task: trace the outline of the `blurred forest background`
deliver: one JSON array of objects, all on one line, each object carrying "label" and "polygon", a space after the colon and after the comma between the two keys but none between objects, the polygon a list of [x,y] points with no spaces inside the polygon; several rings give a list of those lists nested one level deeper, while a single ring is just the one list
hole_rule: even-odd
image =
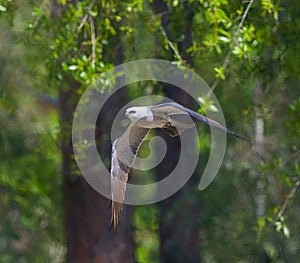
[{"label": "blurred forest background", "polygon": [[[298,0],[201,0],[195,1],[164,0],[128,0],[124,1],[106,0],[45,0],[41,1],[1,0],[0,5],[0,198],[0,263],[49,262],[136,262],[143,263],[166,262],[277,262],[299,262],[300,248],[299,192],[300,178],[300,138],[300,12]],[[229,137],[224,162],[214,182],[203,192],[197,188],[209,151],[209,129],[202,125],[200,134],[201,154],[198,169],[188,183],[173,196],[157,204],[133,207],[125,206],[122,212],[121,224],[116,234],[109,229],[109,201],[94,191],[80,175],[72,154],[71,129],[74,108],[81,94],[98,75],[121,63],[144,58],[157,58],[169,60],[188,67],[201,76],[211,86],[221,105],[229,128],[254,141],[251,145]],[[192,108],[193,104],[188,96],[169,86],[147,82],[122,89],[114,99],[96,131],[99,141],[99,151],[109,158],[111,146],[105,128],[120,108],[132,99],[144,95],[161,94]],[[165,163],[149,173],[158,178],[170,169],[180,145],[171,144]],[[202,111],[214,110],[206,93],[201,97]]]}]

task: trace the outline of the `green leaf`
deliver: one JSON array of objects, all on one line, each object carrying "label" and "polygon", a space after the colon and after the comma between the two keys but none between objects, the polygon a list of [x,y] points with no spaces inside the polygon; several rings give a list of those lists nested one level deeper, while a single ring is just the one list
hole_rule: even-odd
[{"label": "green leaf", "polygon": [[59,1],[62,5],[66,5],[66,0],[59,0]]},{"label": "green leaf", "polygon": [[42,10],[40,8],[36,7],[35,7],[33,12],[32,13],[33,16],[38,16],[42,15]]},{"label": "green leaf", "polygon": [[77,69],[79,67],[76,65],[71,65],[67,68],[72,71],[73,71]]},{"label": "green leaf", "polygon": [[290,238],[290,231],[288,227],[287,226],[283,226],[283,231],[284,235],[288,238]]},{"label": "green leaf", "polygon": [[216,71],[216,75],[214,75],[218,78],[222,78],[220,79],[225,80],[225,71],[224,67],[220,66],[222,67],[217,67],[213,69]]},{"label": "green leaf", "polygon": [[178,0],[174,0],[172,4],[174,6],[172,7],[177,7],[179,3],[179,1]]},{"label": "green leaf", "polygon": [[8,9],[4,6],[0,5],[0,11],[2,12],[6,12],[7,10]]},{"label": "green leaf", "polygon": [[276,228],[276,232],[280,232],[282,228],[282,223],[280,221],[276,221],[275,224]]},{"label": "green leaf", "polygon": [[222,52],[222,51],[219,45],[216,45],[214,46],[218,54],[221,54]]},{"label": "green leaf", "polygon": [[228,38],[224,36],[219,36],[219,38],[218,36],[219,40],[225,43],[230,43],[231,40]]}]

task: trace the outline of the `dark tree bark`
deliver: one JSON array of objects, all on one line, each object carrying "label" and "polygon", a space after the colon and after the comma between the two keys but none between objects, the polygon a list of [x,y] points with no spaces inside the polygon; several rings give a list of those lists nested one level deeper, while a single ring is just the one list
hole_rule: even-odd
[{"label": "dark tree bark", "polygon": [[[131,210],[124,208],[122,215],[122,223],[116,233],[109,228],[110,221],[109,200],[97,193],[86,181],[81,175],[76,174],[78,171],[74,162],[72,145],[71,144],[71,131],[70,131],[74,108],[74,96],[77,84],[71,85],[70,91],[62,91],[60,94],[60,109],[61,125],[66,128],[63,130],[62,149],[63,161],[62,165],[63,181],[63,189],[66,231],[67,255],[67,262],[77,263],[134,262],[133,244],[132,235],[133,230],[131,225],[132,219],[132,215]],[[113,111],[107,111],[107,117],[110,118],[109,113]]]},{"label": "dark tree bark", "polygon": [[[199,177],[197,174],[193,174],[189,181],[177,193],[165,200],[159,203],[160,211],[159,234],[160,232],[160,254],[161,262],[194,262],[192,263],[200,262],[200,249],[199,228],[200,208],[199,191],[196,189],[199,182]],[[163,163],[157,167],[157,174],[166,176],[174,169],[180,156],[180,148],[181,146],[179,140],[175,141],[167,135],[162,132],[161,134],[167,142],[168,148],[166,157]],[[167,97],[186,105],[192,105],[193,102],[190,97],[173,87],[165,87],[165,94]]]},{"label": "dark tree bark", "polygon": [[[175,194],[167,199],[159,203],[160,211],[159,234],[160,232],[160,263],[193,262],[201,262],[200,257],[199,220],[200,210],[199,191],[196,189],[199,182],[199,177],[195,173],[183,188]],[[162,131],[161,135],[166,140],[168,147],[167,154],[163,163],[157,167],[157,174],[166,176],[173,170],[177,163],[180,152],[180,141],[172,139]],[[175,32],[180,35],[184,34],[184,39],[178,44],[178,48],[183,59],[192,65],[192,61],[186,53],[186,49],[190,46],[191,40],[191,32],[193,15],[193,11],[190,6],[186,6],[185,11],[182,15],[185,25],[180,25],[182,32]],[[187,106],[196,105],[195,101],[186,93],[173,86],[165,85],[164,90],[165,96]],[[153,8],[156,14],[162,14],[162,26],[167,35],[168,34],[169,12],[167,5],[164,1],[153,1]],[[168,36],[170,41],[172,41],[172,36]],[[163,179],[159,177],[158,180]]]},{"label": "dark tree bark", "polygon": [[[109,208],[110,200],[104,197],[94,190],[80,174],[73,156],[73,150],[71,140],[71,130],[73,115],[78,98],[77,91],[80,85],[69,77],[68,87],[60,90],[59,101],[59,111],[62,130],[61,148],[62,152],[62,170],[63,184],[62,188],[64,204],[66,246],[67,248],[66,263],[114,263],[116,262],[129,263],[135,262],[134,251],[132,219],[132,208],[124,206],[121,223],[116,233],[110,227],[110,220],[111,212]],[[110,158],[111,151],[110,132],[106,127],[110,125],[115,113],[124,102],[126,97],[124,89],[114,99],[106,109],[104,117],[97,124],[96,134],[99,144],[99,152],[105,152],[106,157]],[[111,50],[107,53],[115,55],[111,59],[116,65],[122,62],[123,54],[121,45],[117,44],[109,47]],[[55,9],[56,19],[60,19],[62,12]]]}]

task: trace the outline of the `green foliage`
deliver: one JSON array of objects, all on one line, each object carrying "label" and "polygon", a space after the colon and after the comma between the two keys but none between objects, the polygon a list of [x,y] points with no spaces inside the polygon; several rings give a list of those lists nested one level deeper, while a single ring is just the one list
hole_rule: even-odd
[{"label": "green foliage", "polygon": [[136,255],[138,262],[145,263],[151,263],[158,262],[159,258],[158,252],[159,250],[158,224],[158,208],[152,205],[148,205],[145,207],[138,207],[135,212],[135,220],[134,218],[136,229],[134,239],[137,246],[136,251]]},{"label": "green foliage", "polygon": [[10,1],[5,1],[2,3],[1,1],[0,8],[0,12],[7,12],[7,8]]},{"label": "green foliage", "polygon": [[9,0],[1,0],[0,3],[0,18],[3,17],[4,17],[8,20],[7,21],[11,23],[12,21],[13,14],[15,13],[16,9],[16,5],[15,1]]},{"label": "green foliage", "polygon": [[[300,208],[295,200],[299,193],[300,170],[299,166],[300,98],[299,90],[300,54],[300,13],[297,0],[278,1],[274,0],[250,1],[217,0],[183,1],[171,0],[165,1],[168,8],[168,21],[167,30],[161,26],[165,14],[153,14],[152,3],[139,0],[125,1],[74,1],[61,0],[55,3],[55,13],[46,2],[22,4],[17,1],[4,0],[0,2],[1,38],[0,61],[1,65],[0,80],[0,123],[0,185],[1,191],[0,262],[58,262],[61,258],[54,258],[53,254],[63,254],[60,208],[61,204],[59,167],[60,155],[56,141],[65,137],[65,127],[59,127],[57,111],[41,108],[34,98],[39,91],[56,96],[59,87],[66,87],[75,82],[81,84],[80,93],[102,73],[122,62],[143,58],[160,58],[172,60],[178,65],[186,65],[190,61],[193,67],[207,82],[211,83],[220,101],[229,127],[254,141],[253,128],[256,106],[261,109],[265,126],[264,156],[258,163],[252,146],[246,146],[228,138],[229,144],[223,167],[214,183],[205,191],[200,193],[203,209],[200,220],[203,262],[260,262],[266,257],[273,262],[297,262],[300,248],[298,216]],[[137,258],[139,262],[159,262],[159,214],[155,206],[137,207],[134,221]],[[132,84],[128,89],[128,97],[132,99],[143,95],[162,94],[159,83],[145,82]],[[263,216],[258,217],[256,212],[257,184],[258,180],[262,182],[265,207]],[[202,107],[198,112],[216,111],[207,93],[198,98]],[[263,98],[257,106],[254,102],[254,90],[258,82],[262,85]],[[192,19],[190,31],[191,41],[187,47],[182,47],[188,25],[188,19]],[[113,77],[97,82],[103,91]],[[200,135],[201,147],[209,142],[208,136]],[[208,150],[204,146],[200,160],[205,160]],[[119,57],[120,48],[123,55]]]},{"label": "green foliage", "polygon": [[[61,216],[57,206],[61,202],[60,185],[60,178],[58,172],[59,156],[59,152],[51,136],[56,136],[56,132],[44,131],[45,124],[44,120],[34,121],[30,122],[32,130],[28,130],[20,118],[22,116],[14,117],[11,113],[6,116],[1,118],[1,123],[5,124],[5,128],[1,130],[0,150],[0,157],[2,161],[0,167],[0,174],[1,196],[2,202],[1,206],[0,247],[1,254],[0,258],[1,262],[14,262],[18,261],[27,262],[44,262],[42,258],[47,257],[51,258],[49,251],[55,243],[58,245],[62,240],[62,236],[58,234],[61,229]],[[49,121],[49,125],[53,126],[57,125],[57,120],[54,123]],[[30,117],[25,115],[24,118]]]},{"label": "green foliage", "polygon": [[60,67],[55,69],[58,81],[55,85],[62,81],[65,74],[70,75],[85,87],[92,83],[98,77],[100,73],[105,72],[113,66],[111,59],[113,57],[113,53],[123,36],[129,36],[135,32],[134,28],[126,25],[123,21],[143,10],[143,1],[122,2],[106,1],[80,1],[75,4],[71,3],[66,4],[66,1],[61,1],[64,6],[62,19],[58,23],[54,23],[56,27],[54,30],[56,34],[53,41],[50,45],[51,55],[49,62],[52,66],[55,60]]},{"label": "green foliage", "polygon": [[0,120],[1,125],[0,138],[0,217],[0,261],[8,263],[13,262],[61,262],[63,255],[62,219],[61,211],[58,207],[61,201],[59,166],[60,162],[60,152],[55,142],[58,135],[58,116],[53,110],[49,110],[38,98],[39,93],[47,90],[46,82],[47,71],[44,66],[45,54],[42,45],[38,45],[33,48],[27,46],[26,24],[23,19],[28,20],[30,16],[39,14],[39,9],[35,8],[32,14],[32,6],[26,5],[19,9],[15,8],[20,5],[15,1],[7,1],[7,12],[0,17],[1,21],[0,34],[2,38],[0,56],[1,65],[0,82]]}]

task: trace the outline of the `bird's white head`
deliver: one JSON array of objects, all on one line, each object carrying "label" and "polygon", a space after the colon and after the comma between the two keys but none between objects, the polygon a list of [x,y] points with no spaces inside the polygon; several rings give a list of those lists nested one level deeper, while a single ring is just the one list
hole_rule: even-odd
[{"label": "bird's white head", "polygon": [[126,110],[125,115],[132,121],[136,121],[140,119],[145,118],[147,119],[152,118],[152,114],[151,110],[147,107],[143,106],[144,107],[131,107]]}]

